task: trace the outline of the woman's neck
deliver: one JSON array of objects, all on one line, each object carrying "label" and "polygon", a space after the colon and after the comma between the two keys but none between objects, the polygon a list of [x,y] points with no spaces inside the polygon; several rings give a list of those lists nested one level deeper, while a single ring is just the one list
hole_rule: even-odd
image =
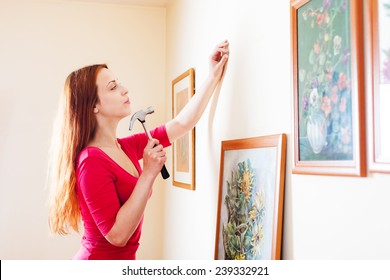
[{"label": "woman's neck", "polygon": [[120,147],[119,143],[118,143],[116,134],[117,126],[118,125],[102,125],[98,123],[96,127],[95,133],[93,138],[90,142],[89,145],[93,146],[102,147]]}]

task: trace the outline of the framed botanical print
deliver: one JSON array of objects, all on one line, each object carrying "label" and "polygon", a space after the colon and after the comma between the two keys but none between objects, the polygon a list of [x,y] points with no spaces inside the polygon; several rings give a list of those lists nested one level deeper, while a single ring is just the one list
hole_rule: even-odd
[{"label": "framed botanical print", "polygon": [[362,176],[366,175],[365,124],[364,91],[363,13],[362,0],[291,0],[291,11],[292,73],[294,100],[294,160],[293,173],[306,174]]},{"label": "framed botanical print", "polygon": [[[173,144],[173,185],[179,187],[191,190],[195,190],[195,128],[180,138],[176,140]],[[183,73],[172,81],[172,116],[173,118],[179,114],[182,109],[189,101],[195,93],[195,70],[192,68]]]},{"label": "framed botanical print", "polygon": [[249,260],[262,259],[281,259],[282,230],[286,149],[286,134],[281,134],[234,140],[222,141],[221,148],[221,157],[217,220],[215,250],[215,259]]},{"label": "framed botanical print", "polygon": [[368,57],[371,63],[371,93],[368,97],[369,101],[370,138],[369,153],[369,170],[375,172],[383,172],[390,173],[390,80],[390,11],[390,0],[369,0],[366,16],[368,20],[368,44],[369,50]]}]

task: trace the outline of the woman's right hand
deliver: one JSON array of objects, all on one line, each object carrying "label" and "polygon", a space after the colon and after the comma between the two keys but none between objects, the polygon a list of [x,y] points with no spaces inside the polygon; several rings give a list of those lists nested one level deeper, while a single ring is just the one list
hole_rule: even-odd
[{"label": "woman's right hand", "polygon": [[211,76],[219,81],[222,77],[225,70],[226,66],[229,56],[229,44],[228,40],[225,40],[217,45],[210,56],[209,61],[210,59],[209,66],[209,71]]},{"label": "woman's right hand", "polygon": [[154,179],[160,172],[167,159],[166,154],[167,153],[163,150],[163,146],[158,143],[160,142],[156,139],[151,139],[153,140],[149,140],[144,150],[143,155],[143,174],[148,175],[149,175]]}]

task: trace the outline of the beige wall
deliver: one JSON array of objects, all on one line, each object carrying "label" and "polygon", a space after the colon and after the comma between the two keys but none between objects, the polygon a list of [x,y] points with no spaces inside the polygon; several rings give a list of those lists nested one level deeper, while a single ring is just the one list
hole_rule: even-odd
[{"label": "beige wall", "polygon": [[[165,227],[164,257],[170,259],[212,259],[214,250],[217,198],[219,178],[220,140],[283,133],[287,133],[288,139],[284,223],[283,257],[287,259],[390,259],[390,204],[387,200],[390,196],[390,175],[380,174],[371,174],[366,178],[296,175],[291,175],[292,157],[292,93],[290,83],[290,29],[289,0],[273,1],[239,0],[179,0],[170,2],[167,12],[167,92],[169,91],[169,81],[188,68],[195,67],[197,88],[207,73],[207,57],[215,43],[227,38],[231,41],[231,53],[229,67],[220,93],[215,98],[197,127],[196,173],[197,191],[191,192],[175,188],[167,188],[165,210],[166,224],[172,225]],[[168,94],[167,105],[171,101]]]},{"label": "beige wall", "polygon": [[[215,44],[226,38],[231,42],[231,56],[223,86],[214,97],[205,114],[197,126],[196,176],[197,190],[193,192],[171,186],[171,180],[164,182],[159,177],[146,212],[145,225],[139,255],[140,259],[213,259],[215,233],[221,140],[281,133],[287,133],[288,137],[283,250],[283,257],[289,259],[390,259],[389,178],[387,174],[370,174],[367,178],[291,175],[292,151],[292,95],[290,83],[290,34],[289,1],[227,0],[171,0],[166,8],[139,8],[127,6],[55,1],[14,1],[0,0],[0,60],[2,64],[0,77],[0,259],[70,259],[78,247],[80,236],[76,234],[66,237],[48,238],[45,179],[47,156],[51,127],[59,96],[66,75],[76,68],[93,63],[106,62],[130,90],[133,111],[151,105],[157,112],[149,119],[152,127],[171,117],[171,81],[190,67],[196,68],[196,88],[208,73],[207,59]],[[126,136],[128,120],[124,120],[117,132]],[[170,170],[171,160],[167,164]]]},{"label": "beige wall", "polygon": [[[79,247],[80,236],[76,234],[66,237],[50,238],[47,223],[47,190],[45,186],[48,147],[52,124],[60,94],[66,77],[73,70],[92,63],[106,63],[128,89],[133,111],[149,106],[154,106],[156,113],[148,119],[151,127],[164,122],[165,52],[165,8],[140,8],[128,6],[57,1],[10,1],[0,0],[0,7],[0,141],[0,259],[70,259]],[[143,245],[139,253],[140,258],[157,259],[162,257],[162,237],[154,232],[161,232],[162,222],[162,201],[160,193],[162,180],[158,179],[154,194],[146,211],[145,232],[142,238]],[[120,124],[118,131],[119,136],[128,135],[128,118]],[[137,125],[137,131],[141,131],[141,127]]]}]

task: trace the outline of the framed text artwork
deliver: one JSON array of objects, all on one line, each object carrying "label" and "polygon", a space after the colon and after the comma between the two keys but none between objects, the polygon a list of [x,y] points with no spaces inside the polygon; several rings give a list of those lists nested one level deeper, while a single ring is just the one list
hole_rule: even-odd
[{"label": "framed text artwork", "polygon": [[280,259],[281,255],[282,226],[283,212],[286,147],[286,134],[281,134],[235,140],[222,141],[217,222],[215,249],[215,259],[251,260],[260,259]]},{"label": "framed text artwork", "polygon": [[369,96],[370,128],[369,170],[376,172],[385,172],[390,173],[390,81],[390,38],[389,34],[390,26],[390,0],[370,0],[367,16],[369,25],[368,31],[370,41],[368,45],[370,49],[369,57],[371,61],[372,92]]},{"label": "framed text artwork", "polygon": [[366,176],[364,80],[363,23],[363,4],[361,0],[291,0],[291,12],[292,74],[294,102],[294,160],[293,173],[304,174]]},{"label": "framed text artwork", "polygon": [[[173,185],[179,187],[191,190],[195,190],[195,128],[177,140],[173,144]],[[195,92],[195,72],[193,68],[191,68],[172,81],[172,116],[173,118],[179,114],[182,109],[189,101]]]}]

